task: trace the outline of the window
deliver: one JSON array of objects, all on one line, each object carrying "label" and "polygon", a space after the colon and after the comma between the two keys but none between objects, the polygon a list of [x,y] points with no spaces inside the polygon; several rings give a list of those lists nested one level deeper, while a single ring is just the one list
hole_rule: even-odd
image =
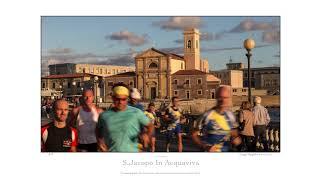
[{"label": "window", "polygon": [[198,95],[202,95],[202,90],[199,90],[197,91]]},{"label": "window", "polygon": [[189,85],[190,84],[190,80],[186,80],[185,83],[185,84]]},{"label": "window", "polygon": [[177,96],[178,95],[178,91],[176,90],[174,90],[174,95]]},{"label": "window", "polygon": [[77,82],[77,87],[79,88],[81,84],[80,82]]},{"label": "window", "polygon": [[55,83],[53,83],[52,86],[53,89],[55,89]]},{"label": "window", "polygon": [[233,92],[237,92],[237,89],[233,89]]},{"label": "window", "polygon": [[191,48],[191,40],[188,40],[187,44],[187,48]]},{"label": "window", "polygon": [[45,88],[45,83],[42,83],[42,88]]},{"label": "window", "polygon": [[105,69],[105,74],[108,74],[108,69]]},{"label": "window", "polygon": [[181,63],[181,69],[183,69],[183,63]]},{"label": "window", "polygon": [[158,65],[156,63],[152,62],[149,66],[149,68],[158,68]]},{"label": "window", "polygon": [[71,83],[69,82],[68,81],[67,87],[70,88],[71,87]]},{"label": "window", "polygon": [[178,80],[176,79],[174,79],[174,84],[178,84]]},{"label": "window", "polygon": [[113,86],[113,82],[111,81],[109,81],[108,84],[108,86]]},{"label": "window", "polygon": [[129,85],[132,86],[133,86],[133,81],[129,81]]},{"label": "window", "polygon": [[244,76],[247,77],[247,73],[245,73]]},{"label": "window", "polygon": [[100,69],[100,74],[102,74],[102,69]]},{"label": "window", "polygon": [[246,89],[242,89],[242,92],[246,92]]},{"label": "window", "polygon": [[202,84],[202,79],[198,79],[197,82],[197,84]]}]

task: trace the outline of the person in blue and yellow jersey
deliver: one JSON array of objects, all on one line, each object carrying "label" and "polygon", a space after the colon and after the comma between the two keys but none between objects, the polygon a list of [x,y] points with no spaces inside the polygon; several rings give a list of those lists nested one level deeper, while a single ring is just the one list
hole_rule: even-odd
[{"label": "person in blue and yellow jersey", "polygon": [[[212,152],[227,152],[231,150],[231,146],[237,146],[241,143],[241,139],[237,131],[238,123],[237,123],[234,115],[230,109],[232,105],[231,88],[228,86],[220,86],[217,90],[217,105],[213,108],[205,113],[197,122],[196,127],[194,127],[192,134],[192,138],[195,143],[201,148],[205,151]],[[201,129],[203,133],[203,140],[199,139],[199,135]]]},{"label": "person in blue and yellow jersey", "polygon": [[[155,105],[152,101],[150,104],[149,102],[148,108],[145,112],[145,114],[151,121],[155,128],[158,128],[160,127],[160,123],[158,117],[156,115],[155,109]],[[155,152],[156,136],[156,131],[154,128],[153,134],[152,132],[151,145],[151,151],[154,152]]]},{"label": "person in blue and yellow jersey", "polygon": [[182,152],[183,146],[182,139],[182,135],[181,122],[186,120],[185,119],[184,116],[183,116],[181,108],[179,106],[179,101],[178,97],[172,97],[172,105],[168,108],[166,109],[164,119],[167,123],[168,125],[167,130],[166,145],[166,149],[168,153],[170,150],[170,145],[174,135],[178,136],[177,137],[178,143],[178,151],[181,152]]},{"label": "person in blue and yellow jersey", "polygon": [[[140,109],[134,107],[128,106],[129,91],[125,84],[121,83],[113,85],[112,92],[112,99],[114,104],[115,105],[108,110],[100,114],[98,121],[96,130],[98,142],[98,147],[100,151],[121,152],[139,152],[138,141],[140,134],[145,144],[150,144],[151,137],[154,127],[150,120],[146,116]],[[141,131],[141,127],[143,127],[147,130],[145,132]]]}]

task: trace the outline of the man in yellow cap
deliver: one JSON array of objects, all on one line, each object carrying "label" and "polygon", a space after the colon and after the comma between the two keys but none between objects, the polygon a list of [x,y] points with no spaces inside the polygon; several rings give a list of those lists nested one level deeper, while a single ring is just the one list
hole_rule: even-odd
[{"label": "man in yellow cap", "polygon": [[[122,83],[118,83],[113,86],[112,90],[113,92],[112,97],[114,106],[109,110],[105,111],[104,113],[100,114],[97,126],[97,130],[98,146],[100,151],[121,152],[138,152],[138,136],[142,133],[143,140],[149,144],[154,127],[151,121],[146,117],[142,111],[134,107],[128,106],[128,101],[129,91],[126,85]],[[145,133],[141,132],[141,127],[145,127],[147,130]]]}]

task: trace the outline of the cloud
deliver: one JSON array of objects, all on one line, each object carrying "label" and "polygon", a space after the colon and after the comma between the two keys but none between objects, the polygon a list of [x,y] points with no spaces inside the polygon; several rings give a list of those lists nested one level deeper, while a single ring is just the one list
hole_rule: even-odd
[{"label": "cloud", "polygon": [[[212,48],[204,47],[200,50],[203,52],[219,51],[234,50],[242,50],[245,48],[238,46],[240,47],[234,47],[218,48]],[[255,47],[255,49],[257,48],[268,47],[266,46],[271,46],[270,44],[266,44],[264,45],[259,45]]]},{"label": "cloud", "polygon": [[170,48],[162,48],[158,50],[168,53],[181,54],[185,53],[184,52],[184,49],[181,47],[172,47]]},{"label": "cloud", "polygon": [[261,22],[257,22],[251,19],[245,19],[238,25],[229,31],[235,33],[251,31],[260,30],[270,30],[277,29],[280,27],[274,23]]},{"label": "cloud", "polygon": [[160,26],[161,29],[170,30],[179,30],[187,28],[198,28],[204,25],[200,17],[170,17],[170,19],[164,21],[160,21],[154,22],[151,24],[155,26]]},{"label": "cloud", "polygon": [[[200,36],[200,40],[203,41],[210,41],[217,40],[221,39],[226,32],[224,31],[222,32],[217,33],[209,32],[202,32]],[[184,43],[183,39],[178,39],[174,41],[175,43],[180,44]]]},{"label": "cloud", "polygon": [[72,49],[70,48],[57,48],[53,49],[49,49],[48,52],[50,54],[68,54],[72,52]]},{"label": "cloud", "polygon": [[184,40],[182,39],[178,39],[173,41],[176,42],[174,43],[180,44],[184,43]]},{"label": "cloud", "polygon": [[139,46],[144,44],[148,42],[148,35],[145,34],[141,36],[139,36],[133,33],[126,30],[118,32],[116,32],[113,33],[109,36],[105,36],[106,39],[121,41],[124,41],[128,43],[129,45],[134,46]]},{"label": "cloud", "polygon": [[263,32],[262,39],[263,42],[272,43],[280,43],[280,31],[276,30],[278,31],[267,31]]},{"label": "cloud", "polygon": [[127,66],[131,66],[135,64],[134,57],[133,57],[129,55],[127,56],[122,56],[109,59],[106,62],[107,65],[116,65]]}]

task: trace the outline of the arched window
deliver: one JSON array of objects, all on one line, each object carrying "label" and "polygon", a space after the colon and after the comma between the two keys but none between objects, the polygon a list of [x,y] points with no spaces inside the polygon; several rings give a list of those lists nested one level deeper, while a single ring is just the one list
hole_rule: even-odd
[{"label": "arched window", "polygon": [[149,68],[158,68],[158,65],[156,63],[152,62],[149,66]]},{"label": "arched window", "polygon": [[191,48],[191,40],[188,40],[187,44],[187,48]]}]

